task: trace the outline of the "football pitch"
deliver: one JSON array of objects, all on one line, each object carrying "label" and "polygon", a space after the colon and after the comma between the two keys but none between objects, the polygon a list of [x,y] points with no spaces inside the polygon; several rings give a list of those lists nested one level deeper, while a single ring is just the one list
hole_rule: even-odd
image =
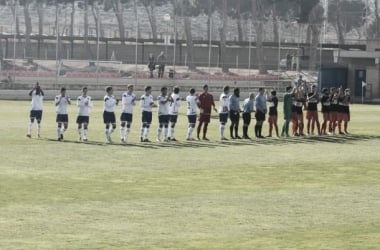
[{"label": "football pitch", "polygon": [[[69,128],[62,143],[56,140],[55,108],[52,101],[45,101],[42,125],[42,138],[37,139],[35,126],[32,140],[26,137],[30,105],[28,101],[0,101],[0,249],[380,249],[380,105],[351,105],[350,135],[294,138],[268,138],[260,140],[231,140],[219,143],[219,123],[216,116],[212,118],[208,134],[211,141],[186,142],[187,119],[184,106],[181,110],[175,136],[179,142],[161,143],[155,142],[157,125],[157,114],[153,113],[153,122],[150,134],[151,143],[139,143],[139,134],[141,122],[140,111],[136,106],[129,144],[120,144],[119,125],[112,136],[115,144],[106,145],[102,120],[102,101],[96,101],[91,114],[89,130],[89,142],[79,144],[75,121],[77,110],[74,104],[69,107]],[[282,126],[282,114],[280,106],[279,125]],[[119,106],[115,115],[119,122],[120,110]],[[254,119],[248,133],[252,137]],[[269,124],[265,123],[263,131],[267,134]]]}]

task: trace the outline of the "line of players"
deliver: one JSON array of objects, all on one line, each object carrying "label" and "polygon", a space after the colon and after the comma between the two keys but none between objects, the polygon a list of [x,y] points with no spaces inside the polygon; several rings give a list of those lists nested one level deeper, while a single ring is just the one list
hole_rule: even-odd
[{"label": "line of players", "polygon": [[[264,89],[260,88],[256,98],[252,92],[240,107],[240,88],[235,88],[232,95],[228,95],[231,87],[225,86],[219,100],[220,104],[219,110],[216,109],[212,94],[208,94],[208,86],[204,85],[202,94],[196,94],[194,88],[190,89],[190,93],[186,98],[188,123],[187,140],[194,140],[193,133],[196,124],[198,108],[200,112],[199,115],[196,140],[201,140],[200,133],[203,126],[203,133],[202,140],[209,140],[206,135],[211,116],[212,109],[219,114],[220,128],[220,140],[228,140],[225,136],[225,128],[229,117],[231,122],[229,129],[231,139],[249,139],[248,130],[251,120],[251,113],[255,112],[256,123],[255,128],[255,138],[262,138],[262,128],[267,111],[267,101],[269,105],[269,132],[268,137],[272,137],[273,128],[279,137],[277,112],[278,100],[275,91],[271,91],[269,98]],[[288,87],[284,96],[284,123],[281,136],[289,136],[289,125],[292,121],[293,136],[303,136],[304,125],[303,108],[307,109],[307,134],[312,136],[316,124],[319,135],[330,133],[334,134],[337,126],[340,134],[348,133],[347,128],[350,117],[349,112],[350,94],[347,88],[343,93],[342,88],[328,90],[323,88],[321,99],[314,84],[309,92],[306,83],[301,83],[294,88]],[[149,142],[149,132],[152,121],[152,108],[158,107],[158,117],[159,125],[157,131],[157,141],[162,141],[161,136],[163,133],[163,141],[176,141],[174,134],[181,102],[179,94],[179,87],[174,87],[173,93],[169,93],[166,87],[161,87],[161,92],[157,99],[158,105],[155,104],[151,91],[151,86],[146,86],[144,95],[139,99],[142,111],[142,124],[140,136],[140,142]],[[133,85],[127,85],[127,91],[122,96],[122,112],[120,118],[120,136],[122,142],[127,142],[130,133],[133,116],[133,111],[136,104],[136,96],[133,92]],[[82,95],[77,98],[77,106],[79,110],[77,118],[79,141],[87,141],[90,110],[93,106],[91,97],[86,94],[88,90],[85,86],[82,90]],[[119,101],[113,96],[113,87],[107,87],[104,99],[104,106],[103,119],[105,126],[106,143],[112,143],[111,134],[116,130],[116,121],[115,110]],[[67,108],[71,103],[70,98],[66,96],[66,88],[61,88],[60,94],[55,97],[57,130],[57,139],[62,141],[64,132],[68,129],[68,112]],[[30,120],[27,137],[31,137],[33,122],[37,121],[37,133],[40,138],[43,99],[44,93],[37,82],[35,88],[31,90],[29,94],[32,98],[32,108],[30,114]],[[323,123],[321,127],[318,117],[317,103],[322,102]],[[243,135],[241,138],[238,133],[239,127],[240,113],[242,113],[243,123]],[[344,130],[340,127],[344,123]]]},{"label": "line of players", "polygon": [[[336,134],[336,130],[338,127],[338,134],[348,134],[348,123],[350,120],[350,113],[349,106],[351,102],[350,89],[336,88],[334,87],[330,89],[324,88],[323,87],[321,95],[318,93],[316,85],[312,85],[309,91],[305,82],[304,82],[294,87],[287,87],[284,99],[284,119],[285,121],[282,134],[283,135],[289,136],[289,123],[292,122],[292,132],[293,136],[304,136],[304,117],[303,110],[306,110],[306,117],[307,123],[306,127],[307,135],[314,135],[315,127],[316,126],[318,135]],[[321,110],[323,117],[322,125],[319,121],[317,104],[321,103]]]}]

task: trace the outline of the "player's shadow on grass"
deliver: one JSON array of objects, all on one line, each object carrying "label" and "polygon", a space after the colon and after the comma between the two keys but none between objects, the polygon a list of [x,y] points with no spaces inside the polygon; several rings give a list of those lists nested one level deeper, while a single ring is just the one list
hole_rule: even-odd
[{"label": "player's shadow on grass", "polygon": [[180,142],[182,141],[170,142],[148,142],[128,143],[124,143],[114,142],[110,144],[107,144],[103,142],[97,141],[93,141],[79,142],[74,140],[70,140],[64,139],[66,140],[59,141],[55,139],[46,138],[43,140],[60,143],[76,144],[81,145],[88,145],[104,147],[112,146],[119,147],[130,147],[148,149],[176,148],[180,149],[185,148],[213,148],[220,147],[226,145],[218,145],[218,143],[210,141],[198,141],[190,142],[186,141]]},{"label": "player's shadow on grass", "polygon": [[80,142],[72,140],[67,140],[59,141],[47,138],[44,140],[61,143],[79,144],[106,147],[111,146],[118,147],[150,149],[155,149],[172,148],[176,149],[197,148],[212,148],[234,146],[245,146],[278,145],[301,144],[331,143],[338,144],[350,144],[359,141],[379,140],[380,136],[370,135],[355,135],[349,134],[351,135],[323,136],[301,137],[289,137],[254,139],[246,140],[234,139],[223,141],[187,141],[165,142],[121,143],[117,142],[110,144],[98,141],[94,141]]}]

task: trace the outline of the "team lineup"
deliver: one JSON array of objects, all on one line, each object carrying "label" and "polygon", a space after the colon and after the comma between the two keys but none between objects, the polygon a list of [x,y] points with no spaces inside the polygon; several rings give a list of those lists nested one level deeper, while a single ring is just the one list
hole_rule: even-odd
[{"label": "team lineup", "polygon": [[[210,122],[212,111],[218,113],[220,122],[219,131],[221,141],[228,140],[225,131],[229,119],[229,139],[251,139],[248,132],[253,112],[256,122],[254,128],[254,137],[258,139],[275,136],[280,137],[321,135],[348,134],[348,123],[350,119],[349,107],[351,100],[349,89],[335,88],[328,89],[324,88],[319,95],[316,85],[308,86],[301,76],[294,87],[287,87],[284,97],[283,111],[284,121],[281,133],[279,132],[278,119],[278,101],[277,92],[273,90],[269,93],[260,87],[257,94],[249,93],[249,97],[243,100],[241,105],[239,88],[235,88],[231,91],[229,86],[224,87],[219,99],[219,106],[217,110],[213,96],[208,91],[208,85],[203,85],[203,92],[198,95],[192,87],[185,99],[180,98],[180,88],[176,86],[170,90],[166,87],[162,87],[155,103],[152,93],[152,86],[145,86],[144,93],[139,99],[141,110],[140,142],[150,142],[149,135],[153,118],[152,114],[153,108],[158,108],[158,124],[156,136],[156,142],[162,142],[176,141],[175,129],[182,100],[186,100],[188,124],[186,135],[187,141],[200,140],[209,141],[207,134],[208,126]],[[128,85],[126,92],[122,94],[121,103],[120,128],[120,139],[122,143],[127,143],[130,135],[134,109],[137,101],[133,85]],[[88,88],[84,87],[76,102],[78,110],[77,121],[78,141],[88,141],[88,128],[90,121],[90,113],[93,106],[92,98],[87,94]],[[105,141],[108,145],[113,142],[111,136],[117,127],[115,111],[120,101],[113,94],[113,87],[107,87],[104,98],[103,121],[105,125]],[[31,138],[33,125],[36,120],[37,126],[37,137],[41,138],[41,124],[43,109],[43,101],[44,93],[38,82],[35,87],[28,93],[31,98],[30,122],[28,128],[27,137]],[[71,103],[71,99],[66,96],[66,88],[61,88],[60,93],[55,98],[57,130],[57,141],[64,140],[64,134],[68,127],[68,107]],[[264,137],[262,129],[268,112],[269,133]],[[323,122],[318,121],[318,103],[321,103],[321,110],[323,117]],[[239,123],[241,116],[243,121],[241,137],[239,133]],[[304,130],[304,111],[306,111],[306,134]],[[292,126],[290,132],[290,122]]]}]

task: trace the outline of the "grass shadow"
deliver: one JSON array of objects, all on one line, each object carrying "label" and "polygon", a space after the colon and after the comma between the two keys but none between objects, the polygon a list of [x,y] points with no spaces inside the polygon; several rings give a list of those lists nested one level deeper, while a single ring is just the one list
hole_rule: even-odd
[{"label": "grass shadow", "polygon": [[156,149],[171,148],[175,149],[198,148],[212,148],[234,146],[252,146],[275,145],[302,144],[332,143],[337,144],[351,144],[360,141],[379,140],[380,136],[370,135],[354,135],[350,134],[348,135],[322,136],[300,137],[283,137],[277,138],[277,137],[258,139],[255,138],[251,139],[234,139],[222,141],[217,141],[213,140],[207,141],[188,141],[154,142],[123,143],[119,142],[108,144],[98,141],[94,141],[80,142],[72,140],[65,140],[59,141],[55,139],[47,138],[42,138],[38,140],[42,140],[60,143],[79,144],[97,146],[105,147],[109,146],[118,147],[130,147],[146,149]]}]

